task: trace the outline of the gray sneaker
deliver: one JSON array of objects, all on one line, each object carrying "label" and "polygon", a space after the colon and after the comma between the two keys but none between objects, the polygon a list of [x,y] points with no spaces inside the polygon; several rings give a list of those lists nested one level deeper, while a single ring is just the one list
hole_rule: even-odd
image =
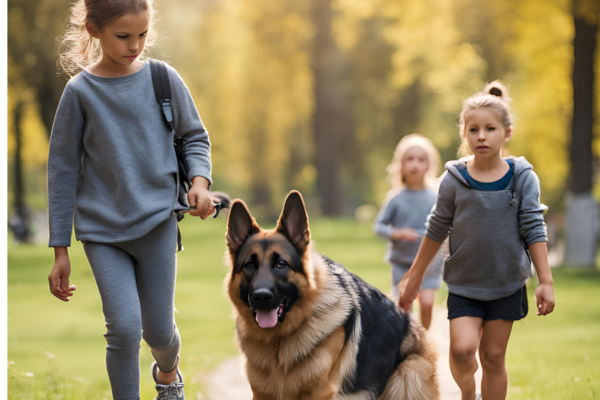
[{"label": "gray sneaker", "polygon": [[184,389],[183,390],[184,385],[182,377],[180,373],[179,369],[177,369],[177,377],[175,381],[168,385],[159,384],[157,375],[158,373],[158,367],[156,362],[154,362],[151,367],[151,372],[155,382],[157,383],[155,387],[158,393],[156,400],[185,400]]}]

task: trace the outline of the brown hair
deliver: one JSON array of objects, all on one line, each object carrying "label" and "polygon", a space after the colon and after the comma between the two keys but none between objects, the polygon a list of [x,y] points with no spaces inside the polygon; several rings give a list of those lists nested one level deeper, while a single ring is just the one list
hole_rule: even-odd
[{"label": "brown hair", "polygon": [[86,21],[92,24],[100,31],[108,24],[126,14],[136,14],[146,11],[150,13],[151,26],[149,31],[144,53],[154,44],[156,37],[152,25],[154,10],[153,0],[77,0],[71,8],[67,27],[65,33],[58,38],[60,45],[59,65],[61,70],[72,77],[99,59],[102,53],[99,40],[90,36],[86,28]]},{"label": "brown hair", "polygon": [[[464,101],[460,117],[459,134],[463,135],[465,128],[465,117],[467,113],[473,110],[484,107],[488,107],[494,110],[500,118],[505,129],[513,128],[513,118],[509,106],[511,100],[508,94],[508,89],[499,81],[497,80],[486,84],[483,90],[471,96]],[[459,157],[471,154],[467,141],[463,139],[458,151]]]}]

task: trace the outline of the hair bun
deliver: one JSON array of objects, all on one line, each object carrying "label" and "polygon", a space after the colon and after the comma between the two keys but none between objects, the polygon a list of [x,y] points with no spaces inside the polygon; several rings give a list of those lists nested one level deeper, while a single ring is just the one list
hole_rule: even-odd
[{"label": "hair bun", "polygon": [[489,90],[489,94],[500,97],[502,97],[502,90],[498,87],[491,87]]},{"label": "hair bun", "polygon": [[500,98],[507,102],[511,101],[508,95],[508,90],[500,81],[496,80],[485,85],[483,90],[483,94],[489,94]]}]

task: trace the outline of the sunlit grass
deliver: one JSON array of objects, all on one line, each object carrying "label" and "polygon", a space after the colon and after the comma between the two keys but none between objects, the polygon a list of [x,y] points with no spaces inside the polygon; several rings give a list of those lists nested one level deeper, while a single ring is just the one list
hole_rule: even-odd
[{"label": "sunlit grass", "polygon": [[[48,290],[47,276],[53,261],[53,251],[43,246],[13,246],[9,239],[8,250],[8,391],[10,399],[111,399],[105,367],[105,330],[99,294],[80,244],[75,242],[70,252],[73,270],[72,281],[78,287],[76,295],[70,304],[65,304],[53,298]],[[515,324],[509,346],[507,361],[509,376],[509,399],[587,399],[600,398],[600,305],[596,298],[600,292],[600,272],[554,269],[558,309],[550,317],[536,317],[534,309],[524,321]],[[223,219],[200,221],[188,217],[182,223],[185,251],[178,254],[178,277],[176,297],[176,320],[182,336],[181,367],[186,379],[186,392],[190,398],[203,391],[205,375],[220,362],[237,353],[233,341],[233,324],[229,302],[223,291],[223,279],[228,269],[223,266],[225,223]],[[311,230],[318,250],[346,267],[385,292],[389,291],[390,267],[383,263],[384,242],[372,234],[370,226],[350,220],[320,220],[311,221]],[[153,358],[142,341],[141,358],[141,387],[143,400],[154,397],[153,383],[148,370]],[[529,289],[531,306],[535,285],[533,281]]]},{"label": "sunlit grass", "polygon": [[544,317],[536,317],[534,293],[536,282],[532,282],[528,288],[530,312],[526,319],[515,324],[511,336],[507,358],[507,367],[509,375],[509,399],[529,399],[533,400],[552,399],[600,399],[600,303],[597,298],[600,293],[600,272],[596,271],[559,268],[553,270],[555,284],[556,306],[554,313]]}]

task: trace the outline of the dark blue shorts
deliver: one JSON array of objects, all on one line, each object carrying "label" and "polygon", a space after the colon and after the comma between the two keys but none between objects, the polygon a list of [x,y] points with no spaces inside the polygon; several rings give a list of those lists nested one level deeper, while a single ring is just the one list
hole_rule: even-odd
[{"label": "dark blue shorts", "polygon": [[506,320],[515,321],[524,318],[528,312],[528,303],[526,286],[524,286],[511,295],[500,299],[488,301],[484,301],[472,299],[457,295],[449,294],[447,303],[448,307],[448,319],[453,319],[466,316],[480,318],[484,320]]}]

